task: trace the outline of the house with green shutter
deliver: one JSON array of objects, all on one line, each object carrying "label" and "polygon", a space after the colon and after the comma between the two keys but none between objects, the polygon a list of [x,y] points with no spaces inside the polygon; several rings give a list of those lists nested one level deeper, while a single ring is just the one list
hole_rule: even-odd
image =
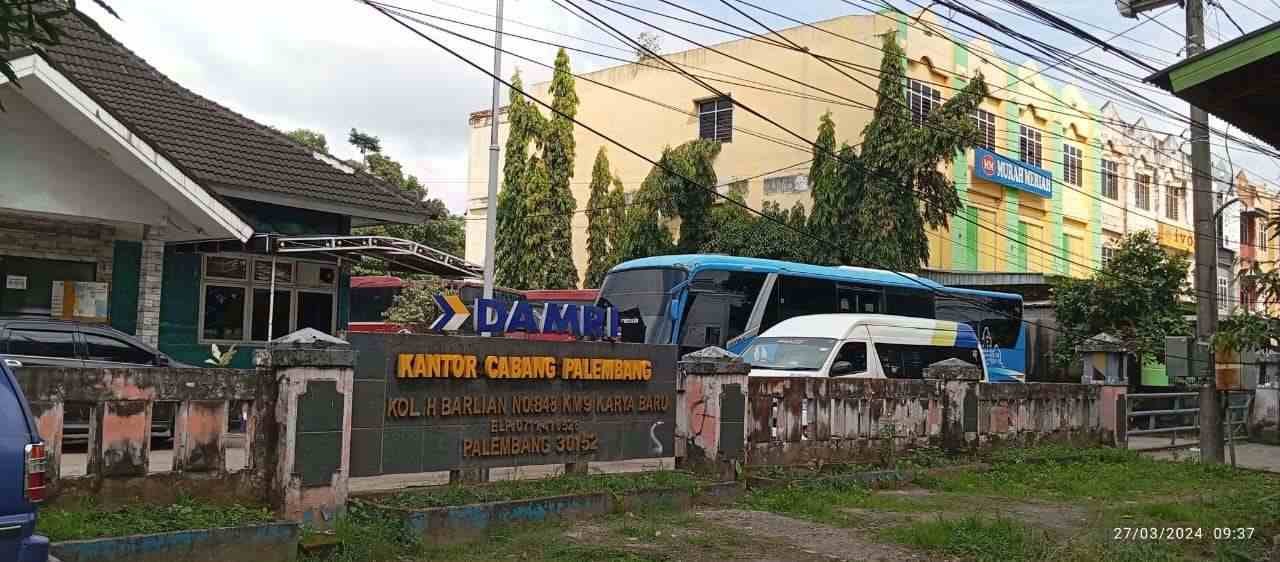
[{"label": "house with green shutter", "polygon": [[352,235],[353,227],[388,222],[411,223],[429,219],[417,199],[326,154],[313,151],[170,80],[79,12],[56,19],[64,34],[60,45],[0,53],[16,72],[17,84],[0,81],[0,242],[0,315],[62,318],[108,325],[153,345],[178,361],[200,365],[210,354],[210,344],[238,346],[234,366],[249,366],[252,350],[269,340],[309,326],[334,335],[345,331],[348,316],[349,266],[357,259],[381,259],[407,271],[472,277],[479,269],[458,258],[404,240]]}]

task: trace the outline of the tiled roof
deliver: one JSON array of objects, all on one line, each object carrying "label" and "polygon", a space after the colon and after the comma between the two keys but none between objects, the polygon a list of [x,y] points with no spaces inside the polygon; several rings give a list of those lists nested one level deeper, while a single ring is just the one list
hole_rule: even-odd
[{"label": "tiled roof", "polygon": [[316,201],[371,211],[399,213],[414,212],[419,204],[398,189],[364,173],[347,173],[314,157],[311,150],[280,133],[181,87],[110,36],[86,15],[77,13],[57,19],[63,34],[61,44],[45,48],[49,62],[142,139],[171,160],[203,186],[218,195],[219,187]]}]

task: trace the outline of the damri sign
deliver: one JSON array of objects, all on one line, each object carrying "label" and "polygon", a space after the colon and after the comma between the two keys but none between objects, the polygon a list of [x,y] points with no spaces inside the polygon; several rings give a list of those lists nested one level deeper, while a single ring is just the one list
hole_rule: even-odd
[{"label": "damri sign", "polygon": [[431,325],[430,330],[438,332],[449,332],[458,330],[473,313],[476,317],[475,328],[476,333],[490,332],[566,333],[579,337],[602,338],[618,338],[621,334],[620,321],[613,309],[587,305],[556,303],[544,303],[541,318],[535,315],[533,306],[524,300],[509,304],[495,299],[477,298],[469,310],[458,295],[437,294],[434,298],[441,313]]},{"label": "damri sign", "polygon": [[1050,172],[1041,168],[1007,158],[982,148],[975,148],[974,174],[976,177],[1025,191],[1046,198],[1052,198],[1052,176]]}]

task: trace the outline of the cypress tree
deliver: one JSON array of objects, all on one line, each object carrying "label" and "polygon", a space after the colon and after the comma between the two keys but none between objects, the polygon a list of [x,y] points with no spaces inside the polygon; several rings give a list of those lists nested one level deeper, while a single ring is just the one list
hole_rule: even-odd
[{"label": "cypress tree", "polygon": [[613,179],[610,173],[606,149],[602,146],[598,151],[593,168],[590,186],[590,195],[587,206],[587,241],[588,265],[584,282],[585,287],[599,287],[612,262],[611,251],[609,244],[610,232],[614,229],[612,223],[613,211],[609,208],[612,198],[609,191]]},{"label": "cypress tree", "polygon": [[572,219],[577,206],[569,184],[574,174],[575,152],[574,125],[572,119],[576,114],[579,101],[575,88],[568,55],[563,48],[556,55],[554,73],[550,88],[553,111],[543,137],[543,159],[547,174],[546,193],[531,198],[531,213],[539,216],[539,221],[550,235],[547,244],[535,249],[541,258],[543,273],[540,288],[558,289],[573,288],[578,285],[578,274],[573,260]]},{"label": "cypress tree", "polygon": [[532,288],[537,279],[539,265],[535,255],[531,255],[527,233],[529,229],[527,222],[529,190],[526,184],[526,176],[529,166],[529,144],[538,139],[542,125],[542,117],[534,105],[519,92],[523,87],[518,71],[513,77],[508,110],[509,131],[505,146],[505,155],[502,184],[497,203],[497,229],[496,254],[497,284],[514,289]]}]

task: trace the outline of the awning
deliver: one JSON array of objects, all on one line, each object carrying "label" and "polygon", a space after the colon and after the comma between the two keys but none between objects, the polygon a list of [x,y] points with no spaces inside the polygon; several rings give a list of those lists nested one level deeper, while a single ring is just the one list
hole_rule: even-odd
[{"label": "awning", "polygon": [[1280,110],[1280,101],[1275,94],[1276,87],[1280,82],[1280,21],[1187,59],[1147,77],[1146,81],[1157,85],[1183,100],[1197,106],[1274,147],[1280,147],[1280,127],[1274,117]]},{"label": "awning", "polygon": [[290,236],[269,235],[271,252],[283,255],[322,255],[350,260],[369,258],[378,260],[388,265],[390,269],[402,272],[429,274],[445,278],[477,278],[483,276],[483,268],[458,257],[413,241],[385,236],[326,236],[322,235]]}]

